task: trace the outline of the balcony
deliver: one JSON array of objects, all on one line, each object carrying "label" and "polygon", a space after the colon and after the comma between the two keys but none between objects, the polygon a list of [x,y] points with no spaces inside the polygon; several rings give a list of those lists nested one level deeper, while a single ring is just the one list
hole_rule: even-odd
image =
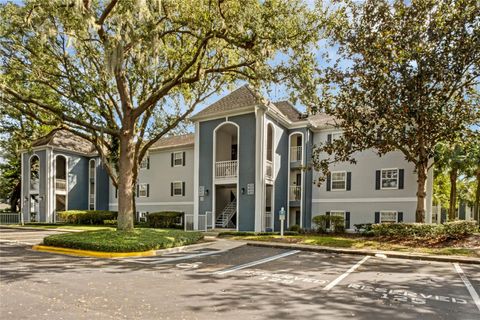
[{"label": "balcony", "polygon": [[300,186],[290,186],[289,191],[289,201],[300,201],[301,199],[301,197],[302,191]]},{"label": "balcony", "polygon": [[302,160],[302,146],[295,146],[290,148],[290,162],[301,162]]},{"label": "balcony", "polygon": [[215,165],[215,178],[220,179],[236,178],[237,176],[238,163],[237,160],[229,160],[227,161],[217,161]]},{"label": "balcony", "polygon": [[64,179],[55,179],[55,190],[58,191],[66,191],[66,180]]},{"label": "balcony", "polygon": [[273,163],[271,161],[267,160],[266,161],[266,178],[269,179],[273,179]]}]

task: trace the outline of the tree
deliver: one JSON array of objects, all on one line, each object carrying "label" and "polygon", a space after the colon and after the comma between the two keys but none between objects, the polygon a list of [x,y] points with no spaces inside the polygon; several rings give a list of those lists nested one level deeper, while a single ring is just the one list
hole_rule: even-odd
[{"label": "tree", "polygon": [[[27,0],[22,7],[10,4],[2,6],[0,14],[0,49],[1,57],[0,90],[6,103],[11,103],[20,111],[41,123],[64,128],[94,143],[114,186],[118,188],[118,230],[129,230],[133,228],[134,189],[139,164],[150,146],[172,130],[193,111],[195,107],[208,97],[240,80],[249,81],[254,85],[283,81],[293,87],[307,89],[314,86],[312,78],[315,62],[311,53],[313,45],[317,43],[323,19],[302,2],[283,0],[247,1],[221,0],[133,0],[117,1],[64,0],[48,1]],[[281,54],[277,64],[271,62]]]},{"label": "tree", "polygon": [[[479,81],[480,41],[480,7],[477,0],[418,0],[406,1],[368,0],[360,4],[342,0],[336,15],[339,21],[329,30],[332,43],[339,46],[337,63],[321,72],[322,90],[322,107],[336,119],[335,124],[343,128],[343,138],[318,147],[315,153],[314,165],[317,170],[327,171],[329,163],[336,161],[355,161],[354,152],[372,148],[380,155],[393,151],[401,151],[407,161],[414,164],[417,177],[417,191],[416,222],[423,222],[425,215],[426,183],[428,170],[433,166],[435,146],[440,142],[453,142],[457,136],[472,124],[479,122],[479,101],[475,91]],[[328,157],[321,158],[325,151]]]}]

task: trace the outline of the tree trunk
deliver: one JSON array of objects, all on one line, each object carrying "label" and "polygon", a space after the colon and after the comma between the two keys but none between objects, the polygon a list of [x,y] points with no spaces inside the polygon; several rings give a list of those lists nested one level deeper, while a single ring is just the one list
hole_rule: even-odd
[{"label": "tree trunk", "polygon": [[133,191],[135,182],[134,179],[134,149],[135,151],[134,139],[132,131],[127,129],[122,131],[120,138],[119,166],[118,185],[118,219],[117,230],[125,231],[129,231],[133,230],[134,226],[133,220],[134,216],[134,193]]},{"label": "tree trunk", "polygon": [[416,218],[416,223],[422,223],[425,221],[426,193],[427,175],[428,161],[425,163],[420,163],[416,166],[417,174],[417,194],[416,192],[417,197]]},{"label": "tree trunk", "polygon": [[451,221],[455,220],[456,216],[456,206],[457,190],[457,186],[458,170],[456,167],[452,167],[450,171],[450,200],[448,216],[448,220]]},{"label": "tree trunk", "polygon": [[476,179],[477,183],[475,199],[474,210],[474,218],[477,222],[479,226],[480,224],[480,165],[479,165],[476,172]]},{"label": "tree trunk", "polygon": [[10,198],[10,207],[12,212],[17,212],[18,206],[19,206],[19,202],[21,195],[21,182],[19,181],[14,187],[11,193]]}]

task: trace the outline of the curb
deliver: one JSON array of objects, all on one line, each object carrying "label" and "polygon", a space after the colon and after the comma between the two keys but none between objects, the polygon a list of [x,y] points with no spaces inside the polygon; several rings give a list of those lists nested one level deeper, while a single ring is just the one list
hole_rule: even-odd
[{"label": "curb", "polygon": [[274,248],[295,249],[305,251],[329,253],[363,255],[374,256],[378,254],[384,255],[388,258],[395,258],[415,260],[419,260],[441,262],[456,262],[466,264],[476,264],[480,265],[480,258],[453,256],[444,256],[440,255],[438,256],[423,254],[418,254],[408,253],[408,254],[391,251],[383,251],[348,249],[335,248],[320,246],[303,245],[255,241],[247,241],[247,245],[252,246]]},{"label": "curb", "polygon": [[186,251],[190,249],[194,249],[206,247],[210,246],[215,243],[216,240],[207,240],[207,241],[200,243],[182,246],[157,250],[155,251],[155,255],[161,255],[165,254],[182,252]]},{"label": "curb", "polygon": [[153,250],[140,252],[104,252],[85,250],[64,248],[58,247],[49,246],[41,245],[36,245],[31,248],[36,251],[46,252],[60,254],[64,254],[69,255],[86,257],[107,258],[119,258],[138,257],[155,256],[157,251]]},{"label": "curb", "polygon": [[26,230],[43,231],[50,231],[69,232],[77,232],[90,231],[88,230],[71,229],[55,228],[33,227],[23,226],[14,226],[4,225],[0,225],[1,228],[8,229]]}]

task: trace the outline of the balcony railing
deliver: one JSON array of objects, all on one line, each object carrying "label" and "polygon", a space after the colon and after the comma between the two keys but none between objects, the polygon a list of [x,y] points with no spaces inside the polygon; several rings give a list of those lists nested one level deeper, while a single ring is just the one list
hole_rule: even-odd
[{"label": "balcony railing", "polygon": [[55,185],[56,191],[66,191],[66,180],[64,179],[55,179]]},{"label": "balcony railing", "polygon": [[301,199],[301,187],[299,186],[290,186],[289,201],[300,201]]},{"label": "balcony railing", "polygon": [[30,180],[30,192],[33,193],[38,193],[39,191],[39,180],[37,179],[35,180]]},{"label": "balcony railing", "polygon": [[273,177],[273,163],[271,161],[267,160],[266,161],[266,177],[270,179],[274,178]]},{"label": "balcony railing", "polygon": [[215,167],[215,177],[218,178],[233,178],[237,177],[237,169],[238,167],[237,160],[230,160],[226,161],[217,161]]},{"label": "balcony railing", "polygon": [[290,148],[290,161],[293,162],[302,161],[302,146],[296,146]]}]

